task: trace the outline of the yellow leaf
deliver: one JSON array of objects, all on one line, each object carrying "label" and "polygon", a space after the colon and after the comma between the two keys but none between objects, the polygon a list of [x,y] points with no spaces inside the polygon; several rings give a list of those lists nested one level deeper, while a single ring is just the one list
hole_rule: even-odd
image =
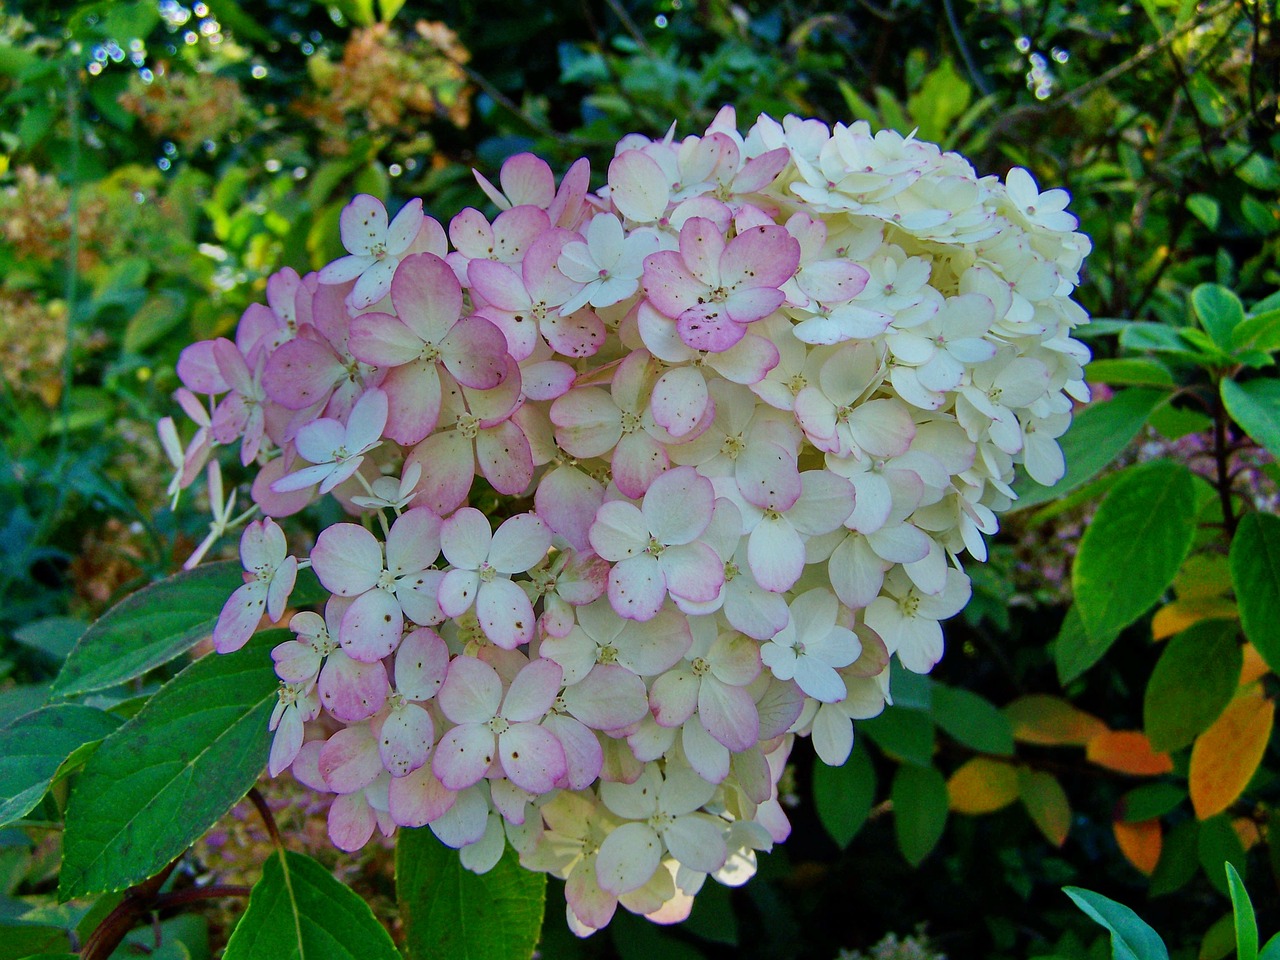
[{"label": "yellow leaf", "polygon": [[1113,829],[1119,849],[1128,861],[1144,875],[1150,876],[1158,863],[1162,849],[1162,832],[1158,818],[1134,823],[1119,821],[1113,822]]},{"label": "yellow leaf", "polygon": [[1243,663],[1239,686],[1244,687],[1269,673],[1270,669],[1257,650],[1251,643],[1247,643],[1242,647],[1243,657]]},{"label": "yellow leaf", "polygon": [[1187,557],[1175,578],[1173,586],[1178,600],[1195,600],[1221,597],[1231,593],[1232,583],[1228,557],[1219,553],[1197,553]]},{"label": "yellow leaf", "polygon": [[1037,694],[1018,698],[1004,708],[1003,712],[1012,724],[1015,739],[1027,743],[1056,746],[1070,745],[1083,746],[1096,736],[1108,729],[1101,720],[1077,708],[1063,698]]},{"label": "yellow leaf", "polygon": [[975,815],[993,812],[1011,804],[1018,796],[1018,772],[1009,764],[982,757],[978,757],[968,761],[953,773],[947,784],[950,808],[958,813]]},{"label": "yellow leaf", "polygon": [[1249,817],[1239,817],[1232,820],[1232,825],[1240,839],[1242,845],[1246,852],[1263,840],[1259,824]]},{"label": "yellow leaf", "polygon": [[1172,771],[1173,766],[1168,753],[1156,753],[1151,747],[1146,735],[1137,731],[1109,731],[1091,739],[1086,748],[1086,758],[1097,765],[1119,772],[1136,775],[1155,775]]},{"label": "yellow leaf", "polygon": [[1204,619],[1238,619],[1238,611],[1233,601],[1218,597],[1181,599],[1172,602],[1157,611],[1152,620],[1152,628],[1153,640],[1159,641],[1175,635]]},{"label": "yellow leaf", "polygon": [[1071,810],[1065,792],[1056,778],[1044,771],[1018,770],[1019,794],[1025,808],[1037,827],[1048,840],[1056,846],[1061,847],[1067,836],[1071,819]]},{"label": "yellow leaf", "polygon": [[1260,764],[1271,734],[1276,705],[1255,688],[1235,698],[1213,724],[1198,737],[1192,747],[1189,775],[1189,792],[1196,815],[1202,821],[1223,811],[1240,796]]}]

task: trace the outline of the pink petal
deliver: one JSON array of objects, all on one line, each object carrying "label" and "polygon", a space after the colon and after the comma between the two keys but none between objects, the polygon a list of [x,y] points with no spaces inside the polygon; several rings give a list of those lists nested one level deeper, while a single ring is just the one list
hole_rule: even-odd
[{"label": "pink petal", "polygon": [[410,700],[425,701],[436,695],[447,675],[450,655],[446,643],[433,629],[420,628],[405,636],[396,652],[394,672],[396,691]]},{"label": "pink petal", "polygon": [[405,251],[417,236],[424,221],[421,199],[415,198],[404,204],[389,225],[386,235],[386,247],[389,252],[397,254]]},{"label": "pink petal", "polygon": [[439,607],[446,617],[455,617],[460,615],[472,606],[476,599],[480,584],[479,574],[475,570],[456,569],[446,572],[440,582],[437,597]]},{"label": "pink petal", "polygon": [[637,498],[642,497],[651,483],[667,469],[670,463],[667,451],[661,443],[644,430],[638,430],[622,437],[615,448],[611,462],[614,482],[625,496]]},{"label": "pink petal", "polygon": [[638,150],[628,150],[613,159],[610,164],[608,174],[611,199],[620,212],[633,221],[644,223],[658,220],[665,213],[670,191],[666,176],[657,162]]},{"label": "pink petal", "polygon": [[[711,520],[714,506],[715,494],[711,481],[700,475],[691,466],[681,466],[673,469],[654,479],[644,497],[642,510],[645,523],[661,544],[685,544],[691,542],[705,531]],[[611,559],[597,549],[602,558]]]},{"label": "pink petal", "polygon": [[752,287],[733,292],[723,304],[725,314],[734,322],[742,324],[753,322],[769,316],[786,300],[782,291],[772,287]]},{"label": "pink petal", "polygon": [[733,321],[722,303],[708,303],[685,310],[677,319],[677,329],[683,342],[692,349],[713,352],[721,352],[737,344],[746,334],[745,324]]},{"label": "pink petal", "polygon": [[303,744],[304,727],[298,709],[285,709],[275,732],[268,761],[269,776],[276,777],[294,762]]},{"label": "pink petal", "polygon": [[522,279],[512,266],[485,259],[472,259],[468,265],[468,278],[473,291],[490,304],[504,311],[531,314],[532,301]]},{"label": "pink petal", "polygon": [[871,276],[866,269],[848,260],[825,260],[807,264],[801,269],[798,279],[799,286],[805,293],[824,304],[837,304],[846,302],[862,292]]},{"label": "pink petal", "polygon": [[648,697],[643,680],[625,667],[615,664],[596,664],[583,679],[564,690],[563,696],[571,714],[592,729],[604,731],[617,730],[642,720],[649,708]]},{"label": "pink petal", "polygon": [[427,763],[434,741],[434,724],[428,711],[412,703],[408,703],[398,709],[392,710],[382,725],[378,745],[379,754],[383,767],[394,777],[403,777]]},{"label": "pink petal", "polygon": [[731,758],[729,750],[709,734],[705,728],[698,720],[694,719],[685,724],[681,730],[681,746],[688,761],[696,775],[710,784],[720,784],[729,775]]},{"label": "pink petal", "polygon": [[464,724],[483,724],[496,716],[503,696],[502,683],[497,672],[487,663],[472,657],[458,656],[450,664],[446,679],[437,696],[437,701],[447,717],[455,723]]},{"label": "pink petal", "polygon": [[539,516],[531,512],[508,517],[494,533],[488,554],[488,562],[500,573],[513,574],[526,572],[544,558],[551,545],[551,532]]},{"label": "pink petal", "polygon": [[532,793],[539,794],[550,792],[568,772],[563,747],[551,732],[533,723],[516,723],[498,738],[499,757],[504,771],[514,784]]},{"label": "pink petal", "polygon": [[466,723],[447,732],[437,744],[431,766],[442,785],[452,790],[463,790],[482,779],[492,763],[497,744],[494,735],[488,727],[478,723]]},{"label": "pink petal", "polygon": [[700,370],[692,367],[678,367],[663,374],[654,386],[652,400],[653,419],[675,437],[687,436],[700,422],[710,400],[705,379]]},{"label": "pink petal", "polygon": [[543,234],[550,228],[550,222],[545,210],[529,204],[522,204],[500,213],[493,222],[493,231],[495,239],[493,255],[495,259],[514,263],[522,259],[525,251]]},{"label": "pink petal", "polygon": [[729,242],[719,263],[722,282],[725,286],[738,285],[745,287],[779,287],[794,275],[800,259],[800,245],[781,225],[763,225],[745,230]]},{"label": "pink petal", "polygon": [[750,445],[737,459],[735,475],[738,487],[746,501],[760,508],[781,511],[789,510],[800,497],[803,487],[795,455],[780,445],[767,441],[759,441]]},{"label": "pink petal", "polygon": [[341,651],[335,651],[326,660],[318,680],[318,689],[322,705],[336,719],[349,723],[354,723],[374,715],[383,707],[388,690],[386,671],[381,662],[361,663],[353,660]]},{"label": "pink petal", "polygon": [[618,897],[645,885],[660,865],[662,845],[656,833],[645,823],[629,822],[613,830],[601,844],[596,862],[597,880],[602,889]]},{"label": "pink petal", "polygon": [[717,597],[724,582],[724,566],[718,555],[706,543],[694,542],[689,544],[670,546],[666,548],[659,560],[668,589],[673,595],[695,602],[709,602]]},{"label": "pink petal", "polygon": [[489,553],[492,539],[490,521],[482,512],[472,507],[462,507],[444,521],[441,530],[441,548],[444,555],[453,566],[462,569],[475,570],[485,561]]},{"label": "pink petal", "polygon": [[550,715],[543,725],[561,742],[566,762],[565,782],[560,785],[572,790],[581,790],[591,785],[600,774],[603,761],[603,753],[596,735],[579,721],[570,716]]},{"label": "pink petal", "polygon": [[386,544],[387,569],[396,576],[423,570],[435,562],[440,552],[440,533],[443,520],[427,507],[415,507],[402,514],[392,526],[388,534]]},{"label": "pink petal", "polygon": [[548,659],[538,658],[525,665],[513,680],[503,701],[501,715],[512,723],[540,720],[549,711],[561,689],[563,673],[560,664]]},{"label": "pink petal", "polygon": [[625,501],[617,500],[604,503],[597,510],[595,520],[588,531],[592,549],[604,560],[614,562],[641,555],[646,548],[650,535],[649,521],[641,509]]},{"label": "pink petal", "polygon": [[691,217],[682,225],[679,241],[680,254],[688,271],[701,282],[712,288],[721,286],[720,261],[726,250],[726,241],[723,233],[717,225],[710,220],[700,217]]},{"label": "pink petal", "polygon": [[622,618],[643,621],[651,620],[662,606],[667,594],[667,585],[658,559],[647,554],[641,554],[618,562],[610,572],[608,588],[609,600],[615,611]]},{"label": "pink petal", "polygon": [[278,622],[284,614],[289,598],[295,585],[298,567],[297,557],[289,556],[277,568],[270,582],[267,593],[267,615],[274,622]]},{"label": "pink petal", "polygon": [[438,603],[439,588],[445,575],[445,571],[434,569],[427,569],[410,578],[404,578],[396,584],[395,595],[406,617],[414,623],[424,626],[432,626],[443,622],[446,618]]},{"label": "pink petal", "polygon": [[371,532],[356,524],[342,523],[332,525],[321,532],[311,553],[313,569],[325,588],[340,596],[357,596],[373,588],[382,572],[382,547]]},{"label": "pink petal", "polygon": [[690,718],[698,706],[698,691],[702,682],[685,663],[659,676],[654,680],[650,694],[650,707],[655,721],[663,727],[679,727]]},{"label": "pink petal", "polygon": [[383,772],[376,742],[368,725],[360,724],[341,729],[334,733],[322,747],[319,757],[319,769],[327,788],[338,793],[351,793],[364,788]]},{"label": "pink petal", "polygon": [[690,273],[679,253],[675,251],[661,251],[644,258],[642,282],[646,298],[659,312],[673,319],[697,304],[700,297],[705,297],[708,291],[707,285]]},{"label": "pink petal", "polygon": [[305,337],[298,337],[284,344],[273,353],[267,363],[262,380],[263,388],[269,398],[290,410],[303,410],[328,395],[335,385],[345,374],[343,366],[329,344]]},{"label": "pink petal", "polygon": [[509,579],[497,578],[490,582],[480,582],[476,602],[476,613],[485,635],[495,644],[503,649],[512,650],[532,640],[536,619],[530,600],[523,590]]},{"label": "pink petal", "polygon": [[340,635],[342,647],[352,659],[366,663],[380,661],[394,651],[400,641],[403,627],[403,616],[400,606],[393,595],[382,589],[372,589],[358,597],[343,616]]},{"label": "pink petal", "polygon": [[420,356],[424,347],[423,339],[398,318],[384,313],[365,313],[355,318],[351,323],[349,347],[353,356],[366,363],[382,367],[394,367],[408,363]]},{"label": "pink petal", "polygon": [[361,792],[340,796],[336,798],[330,808],[328,816],[328,836],[336,848],[347,852],[354,852],[363,847],[370,839],[376,826],[376,815]]},{"label": "pink petal", "polygon": [[218,653],[227,653],[239,649],[246,643],[258,626],[266,607],[267,583],[255,580],[241,586],[234,591],[223,607],[213,631],[213,643]]},{"label": "pink petal", "polygon": [[713,677],[705,677],[698,693],[698,717],[708,733],[727,748],[735,753],[743,751],[754,745],[759,737],[759,718],[754,700],[744,687],[732,686],[723,683]]},{"label": "pink petal", "polygon": [[526,490],[533,479],[534,463],[528,438],[516,423],[507,420],[491,428],[481,430],[476,438],[475,451],[476,459],[485,478],[497,492],[506,496],[517,496]]},{"label": "pink petal", "polygon": [[440,379],[435,362],[416,361],[396,368],[387,375],[382,385],[389,402],[389,410],[385,430],[386,436],[398,443],[409,445],[421,441],[433,431],[438,423],[442,397]]},{"label": "pink petal", "polygon": [[781,593],[791,588],[799,578],[804,566],[805,554],[803,541],[789,521],[784,518],[772,520],[767,517],[760,521],[750,535],[748,546],[748,560],[755,579],[764,589]]},{"label": "pink petal", "polygon": [[596,388],[583,388],[572,390],[555,400],[549,412],[551,421],[556,425],[556,441],[574,457],[593,457],[602,455],[614,448],[622,434],[620,412],[617,405],[606,391]]},{"label": "pink petal", "polygon": [[420,827],[440,818],[453,806],[458,793],[443,786],[431,770],[430,765],[423,765],[403,778],[393,779],[389,787],[389,806],[391,815],[397,824],[408,827]]},{"label": "pink petal", "polygon": [[181,352],[177,364],[177,373],[183,384],[194,393],[208,395],[225,394],[231,387],[218,368],[213,340],[208,340],[189,345]]},{"label": "pink petal", "polygon": [[451,267],[439,257],[429,253],[419,253],[408,256],[401,260],[391,284],[391,297],[398,317],[419,339],[428,343],[440,344],[461,315],[463,303],[461,286]]},{"label": "pink petal", "polygon": [[502,164],[499,179],[506,196],[513,205],[531,204],[544,209],[551,204],[555,197],[554,175],[545,161],[531,153],[523,153],[509,158]]},{"label": "pink petal", "polygon": [[418,445],[407,459],[405,465],[418,464],[423,473],[416,488],[417,496],[414,502],[425,505],[442,517],[453,512],[466,502],[474,477],[474,445],[455,429],[432,435]]},{"label": "pink petal", "polygon": [[543,361],[522,367],[523,392],[528,399],[539,401],[551,401],[565,394],[570,389],[577,374],[573,367],[561,361]]},{"label": "pink petal", "polygon": [[462,385],[485,391],[496,387],[505,379],[507,370],[507,340],[501,330],[489,320],[476,316],[459,319],[440,342],[441,358],[446,368]]},{"label": "pink petal", "polygon": [[563,464],[543,476],[535,492],[535,508],[554,533],[562,537],[576,550],[585,550],[589,545],[588,531],[603,500],[604,490],[600,483],[575,467]]},{"label": "pink petal", "polygon": [[300,456],[316,465],[333,461],[335,451],[345,443],[345,427],[338,421],[327,417],[312,421],[299,430],[296,440],[297,449]]},{"label": "pink petal", "polygon": [[340,232],[344,247],[352,254],[371,255],[376,245],[385,243],[388,224],[387,213],[382,203],[372,196],[362,194],[355,197],[343,210],[340,216]]}]

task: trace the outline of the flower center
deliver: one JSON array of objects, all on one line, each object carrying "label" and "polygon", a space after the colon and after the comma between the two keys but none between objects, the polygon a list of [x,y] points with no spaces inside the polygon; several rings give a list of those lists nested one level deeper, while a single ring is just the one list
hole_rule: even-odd
[{"label": "flower center", "polygon": [[493,582],[499,572],[487,561],[481,563],[478,569],[478,574],[481,582],[486,583]]},{"label": "flower center", "polygon": [[621,425],[623,434],[631,434],[641,426],[641,415],[628,411],[622,411],[621,416]]},{"label": "flower center", "polygon": [[746,449],[746,443],[741,434],[734,436],[725,436],[720,448],[720,452],[730,458],[735,460]]},{"label": "flower center", "polygon": [[618,650],[615,646],[607,645],[599,648],[597,655],[597,662],[601,664],[613,664],[617,662]]},{"label": "flower center", "polygon": [[665,549],[665,544],[661,543],[656,537],[651,536],[645,548],[645,553],[654,557],[660,557]]},{"label": "flower center", "polygon": [[692,662],[691,666],[695,675],[701,677],[705,675],[710,671],[711,667],[708,661],[702,657],[697,657]]},{"label": "flower center", "polygon": [[480,418],[470,413],[459,414],[456,423],[458,432],[468,440],[474,440],[478,435],[480,427]]},{"label": "flower center", "polygon": [[496,716],[485,724],[493,733],[496,736],[500,736],[506,733],[510,728],[509,722],[504,718],[500,716]]}]

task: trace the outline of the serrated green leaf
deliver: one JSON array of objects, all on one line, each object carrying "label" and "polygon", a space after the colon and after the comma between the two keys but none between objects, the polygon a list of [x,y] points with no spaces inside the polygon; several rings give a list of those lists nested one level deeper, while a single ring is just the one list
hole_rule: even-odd
[{"label": "serrated green leaf", "polygon": [[1280,518],[1268,514],[1252,513],[1241,520],[1232,541],[1229,558],[1230,571],[1244,633],[1273,671],[1280,671]]},{"label": "serrated green leaf", "polygon": [[1231,350],[1234,344],[1233,335],[1236,328],[1245,318],[1244,306],[1232,291],[1218,284],[1200,284],[1191,291],[1190,301],[1196,316],[1214,344],[1224,350]]},{"label": "serrated green leaf", "polygon": [[1274,457],[1280,459],[1280,380],[1270,379],[1256,379],[1241,383],[1227,378],[1221,382],[1221,396],[1228,413],[1232,418],[1251,438],[1262,446]]},{"label": "serrated green leaf", "polygon": [[[53,696],[68,697],[116,687],[174,659],[210,634],[227,599],[243,582],[242,567],[238,561],[222,561],[183,572],[143,588],[112,607],[80,637],[54,683]],[[300,570],[291,603],[306,604],[321,600],[325,594],[313,572]]]},{"label": "serrated green leaf", "polygon": [[0,826],[22,818],[40,802],[60,767],[78,748],[107,736],[120,725],[120,720],[103,711],[77,704],[54,704],[21,717],[0,730]]},{"label": "serrated green leaf", "polygon": [[935,732],[932,719],[926,713],[908,709],[888,710],[876,717],[859,722],[858,730],[866,735],[885,753],[907,764],[929,766],[932,762]]},{"label": "serrated green leaf", "polygon": [[891,789],[894,817],[895,834],[898,846],[904,857],[913,866],[918,866],[934,849],[944,832],[948,815],[949,801],[945,779],[937,769],[931,766],[913,766],[903,764],[896,770]]},{"label": "serrated green leaf", "polygon": [[1157,933],[1130,908],[1097,893],[1076,887],[1064,887],[1063,890],[1083,912],[1112,933],[1113,960],[1168,960],[1169,955],[1166,947]]},{"label": "serrated green leaf", "polygon": [[935,684],[932,693],[932,716],[939,726],[957,741],[981,752],[1010,757],[1015,752],[1012,725],[1000,710],[980,695],[964,689]]},{"label": "serrated green leaf", "polygon": [[1146,389],[1129,389],[1120,392],[1111,400],[1089,406],[1077,416],[1060,443],[1066,463],[1066,474],[1056,485],[1046,487],[1022,477],[1014,486],[1019,496],[1015,509],[1021,510],[1057,499],[1087,482],[1109,465],[1137,435],[1152,413],[1169,399],[1168,392]]},{"label": "serrated green leaf", "polygon": [[843,766],[832,767],[822,763],[815,763],[813,771],[813,796],[815,809],[819,820],[832,839],[842,848],[847,847],[866,821],[873,804],[877,783],[874,768],[863,749],[857,746]]},{"label": "serrated green leaf", "polygon": [[427,828],[399,830],[396,847],[396,891],[406,935],[408,954],[412,960],[529,960],[538,939],[545,907],[546,875],[523,869],[509,846],[493,870],[479,876],[462,867],[457,852],[444,846]]},{"label": "serrated green leaf", "polygon": [[1143,706],[1143,727],[1155,751],[1164,752],[1177,750],[1188,745],[1217,719],[1232,698],[1237,688],[1243,661],[1242,651],[1236,637],[1237,629],[1233,621],[1205,620],[1190,627],[1169,640],[1147,684]]},{"label": "serrated green leaf", "polygon": [[68,805],[59,891],[63,899],[123,888],[152,875],[184,851],[248,791],[265,765],[271,737],[266,727],[279,686],[268,651],[289,634],[269,630],[233,654],[211,654],[191,664],[156,693],[144,708],[103,742],[80,774]]},{"label": "serrated green leaf", "polygon": [[1155,461],[1130,471],[1109,491],[1081,539],[1072,570],[1073,590],[1083,629],[1091,639],[1103,639],[1130,624],[1153,606],[1172,582],[1193,541],[1196,529],[1196,492],[1191,472],[1184,465],[1170,461]]},{"label": "serrated green leaf", "polygon": [[400,960],[400,955],[387,932],[377,920],[366,902],[315,860],[293,851],[282,851],[266,861],[261,879],[254,885],[247,910],[235,927],[224,955],[224,960]]}]

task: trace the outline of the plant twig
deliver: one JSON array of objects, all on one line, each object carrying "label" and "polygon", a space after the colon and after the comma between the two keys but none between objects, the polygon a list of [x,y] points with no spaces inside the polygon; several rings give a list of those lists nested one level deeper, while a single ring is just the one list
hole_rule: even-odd
[{"label": "plant twig", "polygon": [[254,787],[249,790],[247,797],[255,807],[262,819],[274,846],[279,850],[283,851],[284,846],[273,813],[258,788]]},{"label": "plant twig", "polygon": [[80,954],[82,960],[107,960],[133,928],[152,911],[161,889],[181,859],[177,858],[154,876],[132,887],[125,893],[124,898],[99,924],[89,936]]}]

